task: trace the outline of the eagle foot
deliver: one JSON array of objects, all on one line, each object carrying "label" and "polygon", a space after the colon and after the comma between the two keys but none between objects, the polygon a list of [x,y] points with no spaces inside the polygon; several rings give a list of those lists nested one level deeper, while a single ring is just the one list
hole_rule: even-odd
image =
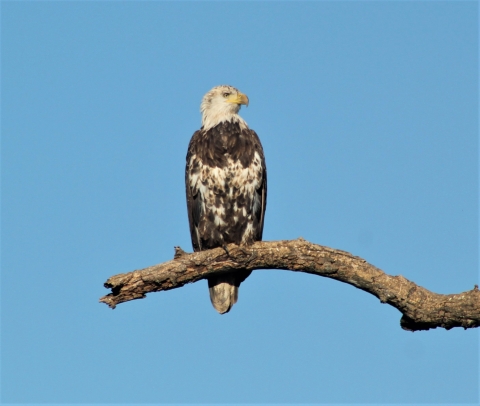
[{"label": "eagle foot", "polygon": [[232,258],[229,252],[226,244],[223,244],[222,247],[226,253],[229,258],[232,259]]},{"label": "eagle foot", "polygon": [[251,254],[242,247],[240,245],[238,249],[246,256],[249,255],[249,258],[243,262],[246,265],[250,263],[253,260],[257,258],[257,253],[253,250]]},{"label": "eagle foot", "polygon": [[249,264],[252,261],[258,257],[258,256],[256,252],[257,251],[252,251],[252,253],[250,257],[245,261],[245,265]]},{"label": "eagle foot", "polygon": [[[257,258],[257,254],[254,250],[250,255],[250,252],[246,251],[242,246],[238,246],[238,250],[243,254],[246,256],[250,256],[246,260],[242,261],[242,264],[246,265],[250,263],[253,260]],[[228,249],[225,243],[222,247],[226,253],[229,259],[238,264],[240,262],[238,262],[233,258]]]}]

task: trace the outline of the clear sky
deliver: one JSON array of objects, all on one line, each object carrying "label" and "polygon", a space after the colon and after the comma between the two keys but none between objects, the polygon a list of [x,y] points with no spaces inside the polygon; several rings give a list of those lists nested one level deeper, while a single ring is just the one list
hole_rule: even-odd
[{"label": "clear sky", "polygon": [[478,2],[439,2],[1,2],[2,179],[2,403],[357,403],[477,403],[479,399],[479,331],[457,329],[410,333],[399,328],[400,312],[352,286],[317,276],[283,271],[257,271],[241,286],[239,302],[228,315],[219,316],[210,305],[206,281],[120,305],[113,311],[99,301],[107,277],[173,259],[173,246],[191,250],[184,192],[184,164],[189,137],[200,127],[199,105],[203,94],[217,84],[232,84],[250,97],[250,106],[240,113],[262,139],[267,161],[269,184],[264,240],[303,238],[358,255],[392,275],[402,275],[437,293],[456,293],[472,289],[479,279],[478,242]]}]

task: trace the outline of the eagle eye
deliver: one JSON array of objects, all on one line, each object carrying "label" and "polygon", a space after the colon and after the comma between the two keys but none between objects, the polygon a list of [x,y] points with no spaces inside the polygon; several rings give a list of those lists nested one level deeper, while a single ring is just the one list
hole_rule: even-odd
[{"label": "eagle eye", "polygon": [[226,98],[231,94],[227,92],[225,92],[224,94],[223,92],[223,97]]}]

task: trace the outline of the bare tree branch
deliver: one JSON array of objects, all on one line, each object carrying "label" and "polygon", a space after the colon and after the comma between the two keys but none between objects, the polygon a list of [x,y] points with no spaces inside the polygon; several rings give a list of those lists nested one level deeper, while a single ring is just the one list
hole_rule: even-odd
[{"label": "bare tree branch", "polygon": [[113,276],[103,285],[113,291],[99,300],[114,309],[120,303],[145,297],[146,293],[172,289],[203,279],[212,274],[242,269],[254,270],[263,269],[282,269],[309,273],[334,279],[350,284],[375,296],[383,303],[387,303],[396,308],[403,314],[400,323],[403,329],[413,331],[442,327],[448,330],[454,327],[472,328],[480,326],[480,292],[477,285],[472,290],[457,294],[446,295],[433,293],[401,276],[389,276],[363,259],[346,252],[310,243],[301,239],[285,241],[257,242],[250,246],[227,245],[228,252],[222,248],[188,254],[176,246],[175,258],[170,261],[143,269]]}]

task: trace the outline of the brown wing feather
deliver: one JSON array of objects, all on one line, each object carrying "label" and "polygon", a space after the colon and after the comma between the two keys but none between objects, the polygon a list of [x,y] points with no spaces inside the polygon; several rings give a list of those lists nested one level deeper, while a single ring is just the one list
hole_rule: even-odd
[{"label": "brown wing feather", "polygon": [[195,252],[201,250],[201,240],[198,231],[198,226],[202,211],[202,203],[197,191],[192,190],[190,186],[189,177],[190,168],[189,164],[192,156],[196,155],[196,150],[200,133],[200,131],[196,131],[193,135],[190,141],[187,154],[186,161],[185,177],[186,195],[189,226],[193,248]]},{"label": "brown wing feather", "polygon": [[252,130],[248,130],[251,134],[255,141],[255,148],[258,152],[261,158],[261,162],[263,177],[262,181],[261,186],[257,191],[259,202],[259,206],[258,210],[255,210],[254,213],[258,220],[258,226],[256,232],[256,241],[261,241],[262,239],[264,224],[264,219],[266,207],[267,197],[267,172],[264,153],[260,140],[256,132]]}]

